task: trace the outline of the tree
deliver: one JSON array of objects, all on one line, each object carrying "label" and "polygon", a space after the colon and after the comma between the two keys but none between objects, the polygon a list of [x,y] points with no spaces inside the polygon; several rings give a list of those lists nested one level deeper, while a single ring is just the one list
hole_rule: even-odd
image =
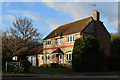
[{"label": "tree", "polygon": [[114,55],[120,55],[119,51],[120,47],[120,37],[118,33],[114,33],[116,34],[111,34],[111,54]]},{"label": "tree", "polygon": [[74,45],[73,51],[72,66],[75,71],[97,71],[103,68],[104,66],[105,60],[105,56],[103,52],[101,51],[100,53],[99,48],[99,44],[98,40],[97,40],[94,38],[78,38],[80,39],[76,39]]},{"label": "tree", "polygon": [[31,19],[23,18],[16,18],[16,19],[13,23],[14,27],[12,28],[10,28],[8,29],[6,34],[4,35],[3,36],[4,41],[2,42],[4,43],[3,46],[4,49],[8,49],[5,51],[8,51],[11,57],[12,56],[15,54],[16,54],[17,51],[23,48],[26,48],[27,46],[27,51],[26,49],[23,53],[22,51],[22,54],[26,54],[26,56],[29,50],[30,52],[31,48],[38,46],[40,46],[38,45],[42,43],[41,42],[42,38],[41,40],[42,35],[38,32],[38,29],[35,29],[33,26],[32,21]]},{"label": "tree", "polygon": [[120,37],[118,33],[114,33],[116,34],[111,34],[111,54],[108,58],[107,63],[108,67],[107,65],[108,69],[108,70],[113,71],[120,71],[120,51],[119,53],[120,49]]}]

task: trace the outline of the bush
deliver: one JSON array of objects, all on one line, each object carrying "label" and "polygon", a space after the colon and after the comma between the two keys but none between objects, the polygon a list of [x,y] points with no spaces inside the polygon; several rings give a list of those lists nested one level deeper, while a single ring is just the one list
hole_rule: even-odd
[{"label": "bush", "polygon": [[94,38],[80,38],[76,40],[75,41],[73,51],[72,66],[73,70],[78,71],[97,71],[101,70],[104,66],[105,61],[105,57],[104,53],[99,51],[99,44],[98,40],[97,40]]},{"label": "bush", "polygon": [[109,71],[120,71],[120,55],[111,55],[113,56],[109,56],[108,59],[107,66]]},{"label": "bush", "polygon": [[29,61],[25,60],[20,60],[20,66],[24,69],[23,72],[29,72],[30,69],[32,65]]},{"label": "bush", "polygon": [[5,72],[6,62],[13,61],[12,58],[13,57],[2,56],[2,71]]}]

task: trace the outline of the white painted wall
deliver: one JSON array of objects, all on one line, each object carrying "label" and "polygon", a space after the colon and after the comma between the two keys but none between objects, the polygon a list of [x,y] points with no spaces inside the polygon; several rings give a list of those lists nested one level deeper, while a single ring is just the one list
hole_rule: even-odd
[{"label": "white painted wall", "polygon": [[18,61],[17,60],[17,58],[19,57],[15,56],[11,59],[14,60]]},{"label": "white painted wall", "polygon": [[[32,56],[27,56],[29,62],[30,61],[32,63],[32,66],[36,66],[36,56],[34,55],[30,55]],[[33,59],[32,62],[31,61],[31,59]],[[32,57],[34,58],[31,58]]]}]

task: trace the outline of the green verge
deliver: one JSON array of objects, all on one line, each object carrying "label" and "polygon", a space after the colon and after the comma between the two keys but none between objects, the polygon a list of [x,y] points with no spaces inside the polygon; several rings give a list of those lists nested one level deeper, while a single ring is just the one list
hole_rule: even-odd
[{"label": "green verge", "polygon": [[75,72],[73,70],[69,69],[62,68],[58,68],[46,67],[33,66],[32,65],[32,69],[42,70],[47,71],[60,72]]}]

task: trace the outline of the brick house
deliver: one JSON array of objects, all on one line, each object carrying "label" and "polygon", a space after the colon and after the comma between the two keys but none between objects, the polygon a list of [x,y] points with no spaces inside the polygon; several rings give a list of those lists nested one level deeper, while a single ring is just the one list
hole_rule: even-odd
[{"label": "brick house", "polygon": [[80,20],[73,22],[60,26],[54,30],[48,35],[43,39],[43,64],[55,63],[62,64],[71,64],[72,56],[72,52],[74,44],[75,39],[81,37],[94,37],[98,39],[100,44],[100,50],[104,50],[105,53],[108,57],[110,54],[110,41],[111,37],[109,33],[105,27],[102,21],[100,21],[100,13],[98,11],[94,11],[96,12],[93,12],[93,17],[88,17],[81,20]]}]

